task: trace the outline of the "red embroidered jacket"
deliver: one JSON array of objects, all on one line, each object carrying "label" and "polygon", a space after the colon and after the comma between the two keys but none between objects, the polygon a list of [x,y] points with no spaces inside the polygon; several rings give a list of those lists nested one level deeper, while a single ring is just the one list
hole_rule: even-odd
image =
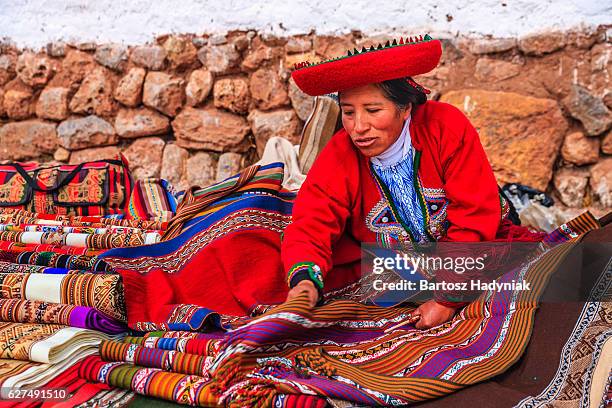
[{"label": "red embroidered jacket", "polygon": [[[369,159],[362,155],[353,144],[347,132],[343,129],[334,135],[315,162],[299,192],[293,207],[293,222],[285,230],[281,251],[284,268],[291,273],[299,263],[313,263],[320,268],[326,291],[343,287],[359,278],[361,243],[376,243],[387,246],[410,240],[410,232],[403,227],[382,185],[378,181],[370,167]],[[502,218],[502,208],[495,178],[476,131],[462,112],[450,104],[429,101],[414,110],[409,129],[415,153],[414,160],[417,188],[429,238],[437,241],[442,240],[468,242],[494,240]]]}]

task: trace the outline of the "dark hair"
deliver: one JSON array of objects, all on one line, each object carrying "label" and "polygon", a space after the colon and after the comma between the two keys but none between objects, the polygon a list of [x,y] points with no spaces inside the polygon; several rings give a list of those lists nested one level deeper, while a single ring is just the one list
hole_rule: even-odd
[{"label": "dark hair", "polygon": [[407,82],[410,77],[400,78],[386,81],[376,84],[383,92],[386,98],[393,102],[400,109],[406,108],[408,104],[411,104],[413,109],[426,102],[427,98],[426,94],[418,90]]}]

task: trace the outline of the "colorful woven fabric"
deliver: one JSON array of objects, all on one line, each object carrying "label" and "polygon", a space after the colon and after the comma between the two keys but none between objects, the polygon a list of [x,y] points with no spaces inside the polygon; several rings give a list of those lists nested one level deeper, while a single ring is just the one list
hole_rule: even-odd
[{"label": "colorful woven fabric", "polygon": [[106,341],[100,344],[100,355],[103,360],[114,362],[128,362],[139,366],[157,368],[176,373],[202,376],[208,380],[209,370],[212,363],[213,356],[199,355],[148,347],[144,347],[134,344],[130,344],[114,341]]},{"label": "colorful woven fabric", "polygon": [[21,299],[93,307],[108,316],[123,322],[126,320],[125,302],[120,275],[96,274],[85,273],[64,275],[46,274],[14,273],[12,274],[0,274],[0,299]]},{"label": "colorful woven fabric", "polygon": [[81,248],[61,245],[41,244],[25,244],[17,242],[0,241],[0,250],[12,252],[27,252],[31,251],[36,252],[53,252],[58,254],[75,255],[81,255],[94,256],[103,252],[105,250],[86,248]]},{"label": "colorful woven fabric", "polygon": [[15,263],[19,264],[34,265],[56,268],[97,272],[104,272],[109,273],[113,272],[112,268],[104,261],[92,256],[78,255],[71,255],[59,254],[51,251],[43,252],[26,251],[20,252],[15,252],[0,250],[0,261]]},{"label": "colorful woven fabric", "polygon": [[[263,167],[238,191],[190,213],[189,221],[181,224],[182,230],[178,236],[162,243],[138,248],[124,248],[107,251],[99,257],[113,267],[123,278],[129,315],[129,326],[140,331],[161,330],[196,330],[207,324],[218,326],[214,311],[232,315],[246,315],[254,307],[262,303],[280,303],[286,298],[287,287],[277,284],[285,279],[279,256],[269,256],[280,251],[280,234],[290,221],[292,201],[295,195],[281,189],[283,166],[277,163]],[[204,200],[216,191],[214,186],[198,197]],[[246,273],[255,264],[265,273]],[[218,185],[222,189],[231,180]],[[261,287],[267,287],[266,293],[262,292]],[[236,256],[238,247],[241,255]]]},{"label": "colorful woven fabric", "polygon": [[159,242],[161,238],[160,234],[155,232],[151,233],[133,233],[129,232],[125,234],[112,233],[102,234],[66,233],[42,232],[30,232],[0,231],[0,241],[18,242],[26,244],[45,244],[97,249],[105,249],[138,246]]},{"label": "colorful woven fabric", "polygon": [[172,195],[167,191],[167,181],[158,179],[136,180],[128,208],[128,219],[141,219],[165,222],[169,221],[173,216],[176,209],[176,201]]},{"label": "colorful woven fabric", "polygon": [[136,233],[155,232],[160,233],[163,231],[158,231],[144,230],[136,228],[116,226],[112,226],[97,228],[82,226],[47,225],[41,224],[0,224],[0,231],[29,232],[43,232],[66,233],[102,234],[111,233]]},{"label": "colorful woven fabric", "polygon": [[88,216],[71,216],[65,215],[37,213],[7,208],[0,208],[0,223],[5,224],[34,224],[55,225],[78,226],[101,228],[109,226],[115,226],[128,227],[151,230],[164,230],[168,224],[163,222],[138,219],[125,219],[114,217]]},{"label": "colorful woven fabric", "polygon": [[135,366],[127,363],[111,362],[104,362],[97,355],[86,358],[80,368],[79,376],[92,382],[100,382],[115,387],[130,389],[139,394],[151,396],[177,402],[181,404],[203,406],[214,406],[216,401],[212,394],[207,380],[198,376],[165,372],[159,369]]},{"label": "colorful woven fabric", "polygon": [[109,336],[98,331],[55,324],[16,323],[10,322],[0,322],[0,359],[8,359],[25,360],[44,363],[55,363],[60,362],[70,354],[77,354],[85,349],[89,354],[96,349],[102,340],[108,340]]},{"label": "colorful woven fabric", "polygon": [[60,304],[26,300],[12,299],[0,299],[0,321],[20,323],[34,323],[57,324],[80,328],[91,329],[110,334],[118,334],[126,331],[126,326],[121,322],[111,318],[101,313],[97,310],[91,307]]}]

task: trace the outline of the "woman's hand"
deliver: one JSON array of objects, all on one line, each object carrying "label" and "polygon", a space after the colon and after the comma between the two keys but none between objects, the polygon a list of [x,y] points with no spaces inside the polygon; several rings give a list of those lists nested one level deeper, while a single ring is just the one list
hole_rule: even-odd
[{"label": "woman's hand", "polygon": [[312,281],[308,280],[302,280],[295,286],[289,291],[286,301],[289,301],[297,297],[300,293],[305,292],[307,293],[310,307],[314,307],[317,303],[319,294],[317,289]]},{"label": "woman's hand", "polygon": [[445,306],[436,302],[432,299],[419,306],[413,313],[412,316],[420,316],[419,320],[415,324],[416,329],[428,329],[432,327],[440,325],[450,320],[454,316],[456,309],[451,307]]}]

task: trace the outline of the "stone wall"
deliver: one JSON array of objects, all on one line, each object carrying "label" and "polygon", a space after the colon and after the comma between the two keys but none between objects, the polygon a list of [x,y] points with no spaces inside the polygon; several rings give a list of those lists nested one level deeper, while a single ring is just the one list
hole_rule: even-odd
[{"label": "stone wall", "polygon": [[[268,138],[278,134],[296,143],[313,100],[299,91],[289,77],[294,63],[338,56],[355,47],[369,46],[389,37],[367,38],[357,31],[345,36],[304,35],[282,38],[250,31],[235,31],[222,36],[173,35],[157,38],[152,44],[129,47],[118,44],[50,44],[43,50],[21,50],[5,44],[0,47],[0,159],[52,161],[74,163],[124,153],[138,177],[164,177],[182,189],[189,185],[207,185],[256,160]],[[444,50],[441,64],[434,72],[416,79],[433,90],[432,98],[452,103],[464,111],[477,129],[499,181],[518,181],[555,194],[565,206],[612,208],[612,92],[609,85],[612,34],[609,26],[600,26],[597,30],[573,32],[552,32],[519,38],[487,39],[452,38],[443,40]]]}]

